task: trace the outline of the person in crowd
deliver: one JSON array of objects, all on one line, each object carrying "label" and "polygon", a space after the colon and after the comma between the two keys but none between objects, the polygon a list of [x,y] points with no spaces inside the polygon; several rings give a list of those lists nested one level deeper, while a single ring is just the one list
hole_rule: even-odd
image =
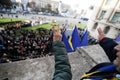
[{"label": "person in crowd", "polygon": [[[1,54],[0,59],[2,58],[2,54],[5,53],[7,53],[8,57],[8,60],[9,58],[12,62],[15,61],[23,60],[29,58],[43,57],[49,54],[51,48],[52,40],[51,35],[52,37],[52,31],[49,31],[49,29],[46,33],[45,30],[46,29],[41,29],[39,30],[45,34],[43,34],[41,35],[40,33],[36,34],[36,32],[32,30],[31,31],[25,30],[20,30],[20,32],[18,36],[18,34],[14,34],[15,29],[17,33],[17,30],[19,30],[19,29],[12,28],[14,29],[6,29],[1,31],[0,36],[1,37],[2,37],[0,41],[1,42],[1,46],[4,45],[4,48],[1,48],[0,46],[0,52]],[[42,44],[44,45],[41,45]]]},{"label": "person in crowd", "polygon": [[[107,38],[103,32],[102,32],[101,28],[98,28],[99,38],[99,43],[102,48],[103,48],[109,58],[111,62],[109,62],[101,63],[92,68],[92,69],[82,76],[81,80],[105,80],[103,79],[108,80],[116,80],[120,79],[119,75],[120,69],[120,45],[117,44],[113,39]],[[71,68],[67,54],[66,50],[65,49],[64,45],[61,41],[62,36],[61,35],[59,31],[55,31],[53,28],[53,53],[55,57],[55,72],[53,78],[53,80],[71,80],[72,78]]]},{"label": "person in crowd", "polygon": [[5,52],[2,56],[1,60],[0,58],[0,63],[6,63],[10,62],[10,61],[7,56],[8,56]]}]

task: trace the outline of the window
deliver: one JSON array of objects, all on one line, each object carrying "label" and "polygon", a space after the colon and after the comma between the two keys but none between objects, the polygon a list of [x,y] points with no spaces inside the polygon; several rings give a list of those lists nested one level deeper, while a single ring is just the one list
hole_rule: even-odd
[{"label": "window", "polygon": [[106,11],[102,11],[100,17],[99,18],[100,20],[103,19],[104,15],[105,15]]},{"label": "window", "polygon": [[92,5],[88,8],[91,10],[95,9],[94,8],[94,6]]},{"label": "window", "polygon": [[120,18],[120,12],[116,12],[113,17],[111,21],[114,22],[118,22],[118,21]]},{"label": "window", "polygon": [[107,26],[104,30],[103,32],[106,34],[109,32],[110,28],[110,26]]},{"label": "window", "polygon": [[96,29],[98,25],[98,23],[95,23],[93,27],[93,29]]},{"label": "window", "polygon": [[110,4],[112,0],[106,0],[105,6],[106,5],[110,5]]}]

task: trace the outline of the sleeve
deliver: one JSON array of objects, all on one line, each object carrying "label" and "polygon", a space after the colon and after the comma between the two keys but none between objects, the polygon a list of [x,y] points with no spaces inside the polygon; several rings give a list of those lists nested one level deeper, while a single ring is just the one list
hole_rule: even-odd
[{"label": "sleeve", "polygon": [[53,80],[71,80],[72,78],[71,68],[68,58],[66,50],[63,43],[61,41],[57,41],[53,43],[53,53],[55,57],[55,71],[54,75]]},{"label": "sleeve", "polygon": [[100,45],[104,50],[106,54],[110,60],[112,63],[116,57],[116,52],[118,51],[114,50],[114,48],[117,44],[118,45],[114,40],[106,37],[107,38],[102,39],[99,43]]}]

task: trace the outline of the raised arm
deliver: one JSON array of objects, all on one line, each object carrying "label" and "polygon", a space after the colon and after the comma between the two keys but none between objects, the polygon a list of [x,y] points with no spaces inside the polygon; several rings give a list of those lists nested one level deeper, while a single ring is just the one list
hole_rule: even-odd
[{"label": "raised arm", "polygon": [[98,35],[100,47],[101,46],[104,50],[106,54],[109,58],[112,63],[113,61],[116,57],[116,50],[113,48],[117,45],[118,45],[113,39],[109,38],[107,38],[101,29],[102,28],[98,28],[98,32],[99,36]]},{"label": "raised arm", "polygon": [[54,27],[52,28],[53,32],[53,43],[52,48],[53,46],[53,52],[55,59],[55,70],[53,80],[72,80],[71,66],[70,65],[66,50],[64,45],[62,41],[61,42],[62,36],[59,30],[54,30]]}]

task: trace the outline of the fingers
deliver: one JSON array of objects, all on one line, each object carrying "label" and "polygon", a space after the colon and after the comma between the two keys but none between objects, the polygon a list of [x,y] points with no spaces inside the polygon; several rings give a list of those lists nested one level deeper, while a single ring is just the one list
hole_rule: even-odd
[{"label": "fingers", "polygon": [[57,31],[61,32],[60,29],[60,25],[59,23],[56,30],[54,25],[51,25],[51,26],[53,33]]},{"label": "fingers", "polygon": [[58,30],[60,30],[60,24],[58,24]]},{"label": "fingers", "polygon": [[61,33],[57,30],[55,30],[53,34],[53,41],[61,41],[62,37]]},{"label": "fingers", "polygon": [[100,42],[103,38],[105,38],[106,37],[101,28],[96,29],[98,30],[98,32],[99,36],[98,37]]},{"label": "fingers", "polygon": [[55,29],[54,25],[51,25],[52,30],[54,33]]},{"label": "fingers", "polygon": [[114,47],[115,50],[120,51],[120,45],[118,45]]},{"label": "fingers", "polygon": [[103,32],[101,28],[96,29],[98,30],[99,35],[103,34]]},{"label": "fingers", "polygon": [[58,24],[58,30],[61,34],[60,25],[60,24]]},{"label": "fingers", "polygon": [[60,28],[59,23],[57,27],[59,28],[56,30],[53,24],[51,27],[52,27],[53,35],[53,41],[61,41],[62,37],[60,30]]}]

